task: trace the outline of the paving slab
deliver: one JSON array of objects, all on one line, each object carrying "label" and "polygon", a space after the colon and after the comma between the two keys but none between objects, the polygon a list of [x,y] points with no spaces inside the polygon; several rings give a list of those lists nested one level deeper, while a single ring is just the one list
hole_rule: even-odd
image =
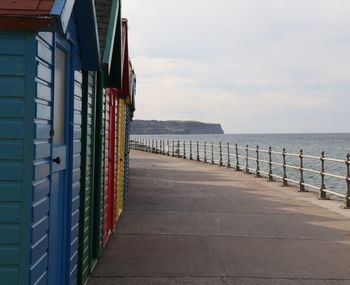
[{"label": "paving slab", "polygon": [[341,285],[350,284],[350,214],[348,210],[340,209],[340,201],[318,201],[313,193],[298,193],[294,187],[283,187],[278,183],[274,183],[223,167],[142,152],[132,150],[130,165],[130,188],[123,215],[117,228],[92,274],[89,284],[171,284],[186,284],[289,285],[293,284],[308,285]]}]

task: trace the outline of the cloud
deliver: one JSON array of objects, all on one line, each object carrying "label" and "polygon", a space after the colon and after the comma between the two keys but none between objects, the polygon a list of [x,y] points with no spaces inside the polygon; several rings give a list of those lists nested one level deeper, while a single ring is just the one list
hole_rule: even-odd
[{"label": "cloud", "polygon": [[348,30],[350,19],[347,12],[350,8],[350,0],[310,0],[306,1],[294,0],[220,0],[216,1],[202,0],[185,1],[157,0],[143,1],[129,0],[124,3],[124,16],[129,17],[131,55],[138,77],[136,118],[155,119],[189,119],[222,123],[227,132],[325,132],[330,131],[349,132],[346,110],[350,103],[350,34]]}]

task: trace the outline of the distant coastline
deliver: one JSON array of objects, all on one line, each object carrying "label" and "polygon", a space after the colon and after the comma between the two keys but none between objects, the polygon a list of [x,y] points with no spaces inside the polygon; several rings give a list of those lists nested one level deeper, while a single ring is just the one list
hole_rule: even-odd
[{"label": "distant coastline", "polygon": [[144,135],[177,134],[185,135],[186,134],[225,134],[220,124],[199,122],[197,121],[179,121],[175,120],[169,121],[147,120],[135,120],[131,122],[131,135]]}]

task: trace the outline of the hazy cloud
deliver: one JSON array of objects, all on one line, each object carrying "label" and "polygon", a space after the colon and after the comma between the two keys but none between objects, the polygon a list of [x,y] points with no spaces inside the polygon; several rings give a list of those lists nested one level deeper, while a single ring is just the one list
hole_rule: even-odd
[{"label": "hazy cloud", "polygon": [[350,7],[350,1],[346,0],[186,0],[153,0],[147,1],[129,0],[124,2],[124,16],[129,17],[129,26],[131,55],[138,77],[137,109],[136,118],[153,119],[188,119],[222,123],[226,132],[349,132],[348,107],[350,103],[350,18],[348,14]]}]

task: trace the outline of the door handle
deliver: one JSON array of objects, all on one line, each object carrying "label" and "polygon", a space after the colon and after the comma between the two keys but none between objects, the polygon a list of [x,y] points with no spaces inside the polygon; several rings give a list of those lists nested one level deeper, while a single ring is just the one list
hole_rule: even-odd
[{"label": "door handle", "polygon": [[52,161],[58,164],[62,163],[61,162],[61,161],[60,157],[57,157],[52,160]]}]

